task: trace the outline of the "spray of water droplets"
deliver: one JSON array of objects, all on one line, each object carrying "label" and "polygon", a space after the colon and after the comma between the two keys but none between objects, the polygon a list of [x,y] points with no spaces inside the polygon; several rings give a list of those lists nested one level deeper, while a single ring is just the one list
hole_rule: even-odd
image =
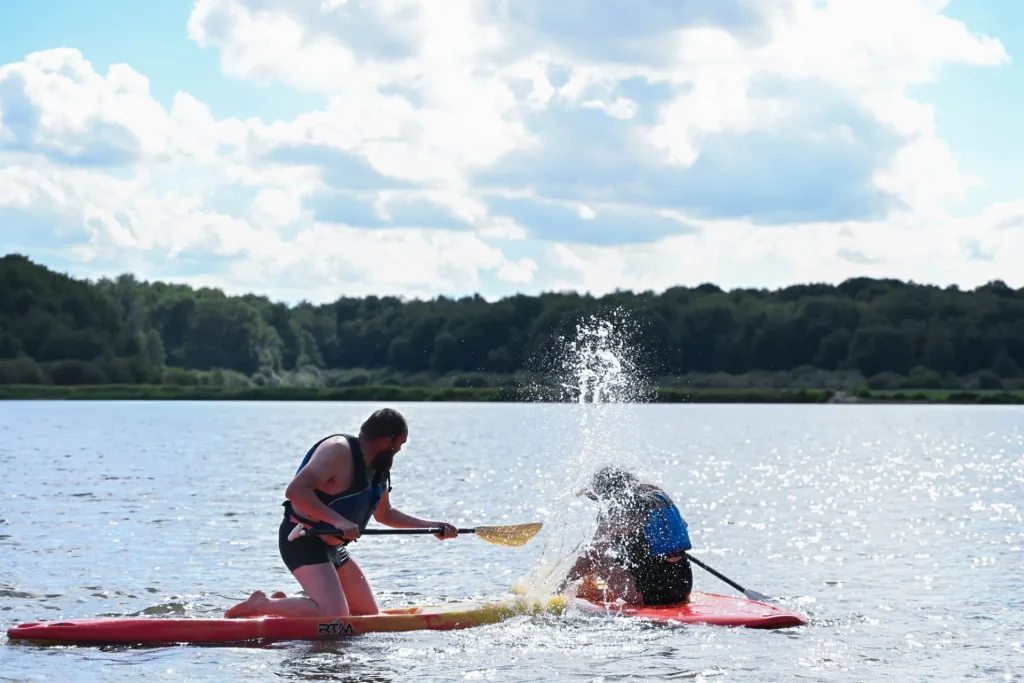
[{"label": "spray of water droplets", "polygon": [[639,360],[643,355],[637,343],[639,327],[622,312],[614,312],[605,316],[595,316],[578,323],[573,336],[558,338],[552,352],[553,362],[549,372],[559,398],[566,403],[557,407],[556,428],[562,432],[559,442],[571,441],[570,453],[553,453],[550,461],[559,463],[549,474],[546,488],[550,491],[551,513],[546,523],[545,546],[527,575],[516,581],[515,590],[534,595],[551,594],[557,590],[558,583],[592,537],[596,524],[595,510],[588,500],[576,494],[600,467],[611,463],[641,474],[644,460],[636,415],[637,405],[649,401],[652,387]]},{"label": "spray of water droplets", "polygon": [[628,321],[603,319],[595,317],[577,325],[575,338],[570,339],[562,338],[558,340],[564,350],[560,360],[561,371],[560,386],[574,393],[579,404],[633,403],[646,401],[649,397],[650,390],[634,358],[635,351],[630,347]]}]

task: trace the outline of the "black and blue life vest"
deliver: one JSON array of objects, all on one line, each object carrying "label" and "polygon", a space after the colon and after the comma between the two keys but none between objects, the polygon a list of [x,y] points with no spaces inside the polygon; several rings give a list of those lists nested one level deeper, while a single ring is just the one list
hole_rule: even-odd
[{"label": "black and blue life vest", "polygon": [[[296,475],[307,465],[318,446],[333,436],[343,436],[348,441],[353,461],[353,476],[351,485],[345,490],[336,494],[328,494],[318,489],[314,489],[314,493],[322,503],[358,526],[361,532],[365,530],[370,520],[386,491],[391,491],[389,472],[374,471],[371,478],[358,437],[346,434],[334,434],[323,438],[309,449],[296,471]],[[291,502],[286,500],[283,504],[286,516],[290,516],[315,529],[332,531],[335,527],[327,522],[310,520],[296,511]]]},{"label": "black and blue life vest", "polygon": [[647,494],[654,502],[654,506],[649,512],[643,528],[643,532],[651,553],[655,557],[670,557],[692,548],[687,525],[680,512],[676,506],[666,494],[660,491],[652,491]]}]

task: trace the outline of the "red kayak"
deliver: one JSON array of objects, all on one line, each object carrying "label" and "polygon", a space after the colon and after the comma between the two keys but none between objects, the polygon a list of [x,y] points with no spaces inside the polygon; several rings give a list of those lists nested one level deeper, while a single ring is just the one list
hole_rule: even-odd
[{"label": "red kayak", "polygon": [[629,606],[575,598],[571,603],[573,608],[590,613],[615,614],[662,622],[770,629],[808,625],[807,619],[799,613],[764,603],[737,597],[694,591],[687,602],[674,605],[660,606]]}]

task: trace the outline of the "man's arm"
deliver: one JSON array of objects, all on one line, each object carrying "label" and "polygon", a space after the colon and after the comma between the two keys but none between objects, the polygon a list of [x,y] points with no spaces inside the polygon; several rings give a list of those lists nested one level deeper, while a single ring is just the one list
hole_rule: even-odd
[{"label": "man's arm", "polygon": [[559,591],[564,590],[568,582],[574,581],[593,571],[595,565],[591,551],[587,551],[577,558],[574,563],[567,572],[562,582],[559,587]]},{"label": "man's arm", "polygon": [[383,496],[374,514],[374,518],[380,523],[393,528],[425,528],[440,527],[444,529],[443,533],[434,535],[442,539],[453,538],[458,535],[456,527],[443,521],[430,521],[407,514],[393,507],[390,502],[389,491],[385,491]]},{"label": "man's arm", "polygon": [[569,583],[573,582],[589,574],[600,574],[603,568],[607,563],[603,555],[611,548],[610,538],[602,537],[600,533],[596,533],[590,544],[586,549],[575,561],[566,573],[559,585],[557,590],[560,592],[565,590]]},{"label": "man's arm", "polygon": [[313,490],[334,478],[345,481],[352,478],[352,465],[347,444],[342,442],[333,442],[321,446],[306,465],[296,475],[286,489],[285,494],[297,512],[309,519],[326,522],[345,532],[344,538],[351,539],[358,536],[358,527],[352,522],[322,503]]},{"label": "man's arm", "polygon": [[636,518],[627,514],[603,519],[598,525],[589,546],[577,559],[567,573],[560,590],[564,590],[564,586],[568,582],[574,581],[590,573],[600,573],[609,563],[606,554],[612,547],[616,538],[632,531],[636,526],[637,522]]}]

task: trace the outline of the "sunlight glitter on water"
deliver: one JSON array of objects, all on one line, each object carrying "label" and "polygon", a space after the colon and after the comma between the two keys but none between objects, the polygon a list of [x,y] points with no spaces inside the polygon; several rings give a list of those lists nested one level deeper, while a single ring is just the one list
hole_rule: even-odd
[{"label": "sunlight glitter on water", "polygon": [[[776,632],[642,625],[633,620],[575,615],[528,617],[457,633],[382,634],[330,644],[284,643],[265,648],[46,651],[0,644],[0,671],[13,680],[61,677],[73,661],[78,680],[196,679],[226,681],[262,679],[396,680],[611,680],[876,681],[1012,680],[1021,675],[1022,609],[1020,492],[1024,450],[1019,413],[986,408],[624,405],[406,405],[415,436],[396,474],[395,502],[412,511],[476,523],[533,521],[539,510],[549,510],[541,536],[526,548],[498,548],[471,538],[441,543],[434,539],[360,540],[355,551],[385,606],[505,596],[513,577],[528,575],[551,549],[556,558],[572,554],[547,537],[557,518],[578,518],[584,530],[593,513],[572,494],[574,468],[620,436],[592,431],[589,446],[580,440],[580,424],[632,430],[650,469],[659,469],[694,529],[695,553],[728,575],[808,615],[810,627]],[[161,612],[215,617],[254,586],[296,590],[276,553],[274,533],[281,492],[310,436],[365,417],[371,404],[47,404],[3,405],[23,447],[8,471],[2,501],[18,501],[17,515],[3,507],[0,574],[0,608],[5,624],[38,619]],[[102,439],[74,433],[74,456],[57,469],[30,467],[56,430],[75,431],[75,425],[95,425]],[[697,589],[732,594],[730,589],[705,573],[696,572]],[[53,492],[64,494],[59,524],[52,520]],[[254,422],[282,436],[252,440]]]},{"label": "sunlight glitter on water", "polygon": [[[574,493],[601,463],[618,462],[666,486],[691,525],[697,555],[728,575],[809,616],[810,627],[776,632],[650,625],[627,619],[573,614],[517,617],[501,624],[452,633],[379,634],[331,643],[282,643],[263,648],[41,649],[0,644],[0,672],[12,680],[59,679],[73,667],[76,680],[376,680],[625,681],[629,680],[862,681],[1022,680],[1022,579],[1024,448],[1020,411],[996,407],[770,406],[637,405],[618,399],[644,383],[619,324],[589,322],[563,357],[565,385],[576,388],[570,405],[404,405],[414,434],[396,470],[395,504],[414,513],[466,523],[545,521],[540,537],[524,548],[499,548],[470,537],[442,543],[432,538],[361,539],[354,551],[385,606],[500,598],[516,577],[538,578],[533,586],[547,589],[590,532],[594,510]],[[309,441],[329,430],[350,429],[377,404],[45,403],[0,405],[10,438],[0,444],[5,476],[0,485],[0,610],[4,625],[42,618],[143,614],[217,616],[254,586],[297,590],[277,555],[275,534],[281,493]],[[694,578],[699,590],[736,594],[700,570]],[[41,453],[53,453],[54,467],[37,467]],[[633,386],[622,378],[631,372],[641,376]]]}]

